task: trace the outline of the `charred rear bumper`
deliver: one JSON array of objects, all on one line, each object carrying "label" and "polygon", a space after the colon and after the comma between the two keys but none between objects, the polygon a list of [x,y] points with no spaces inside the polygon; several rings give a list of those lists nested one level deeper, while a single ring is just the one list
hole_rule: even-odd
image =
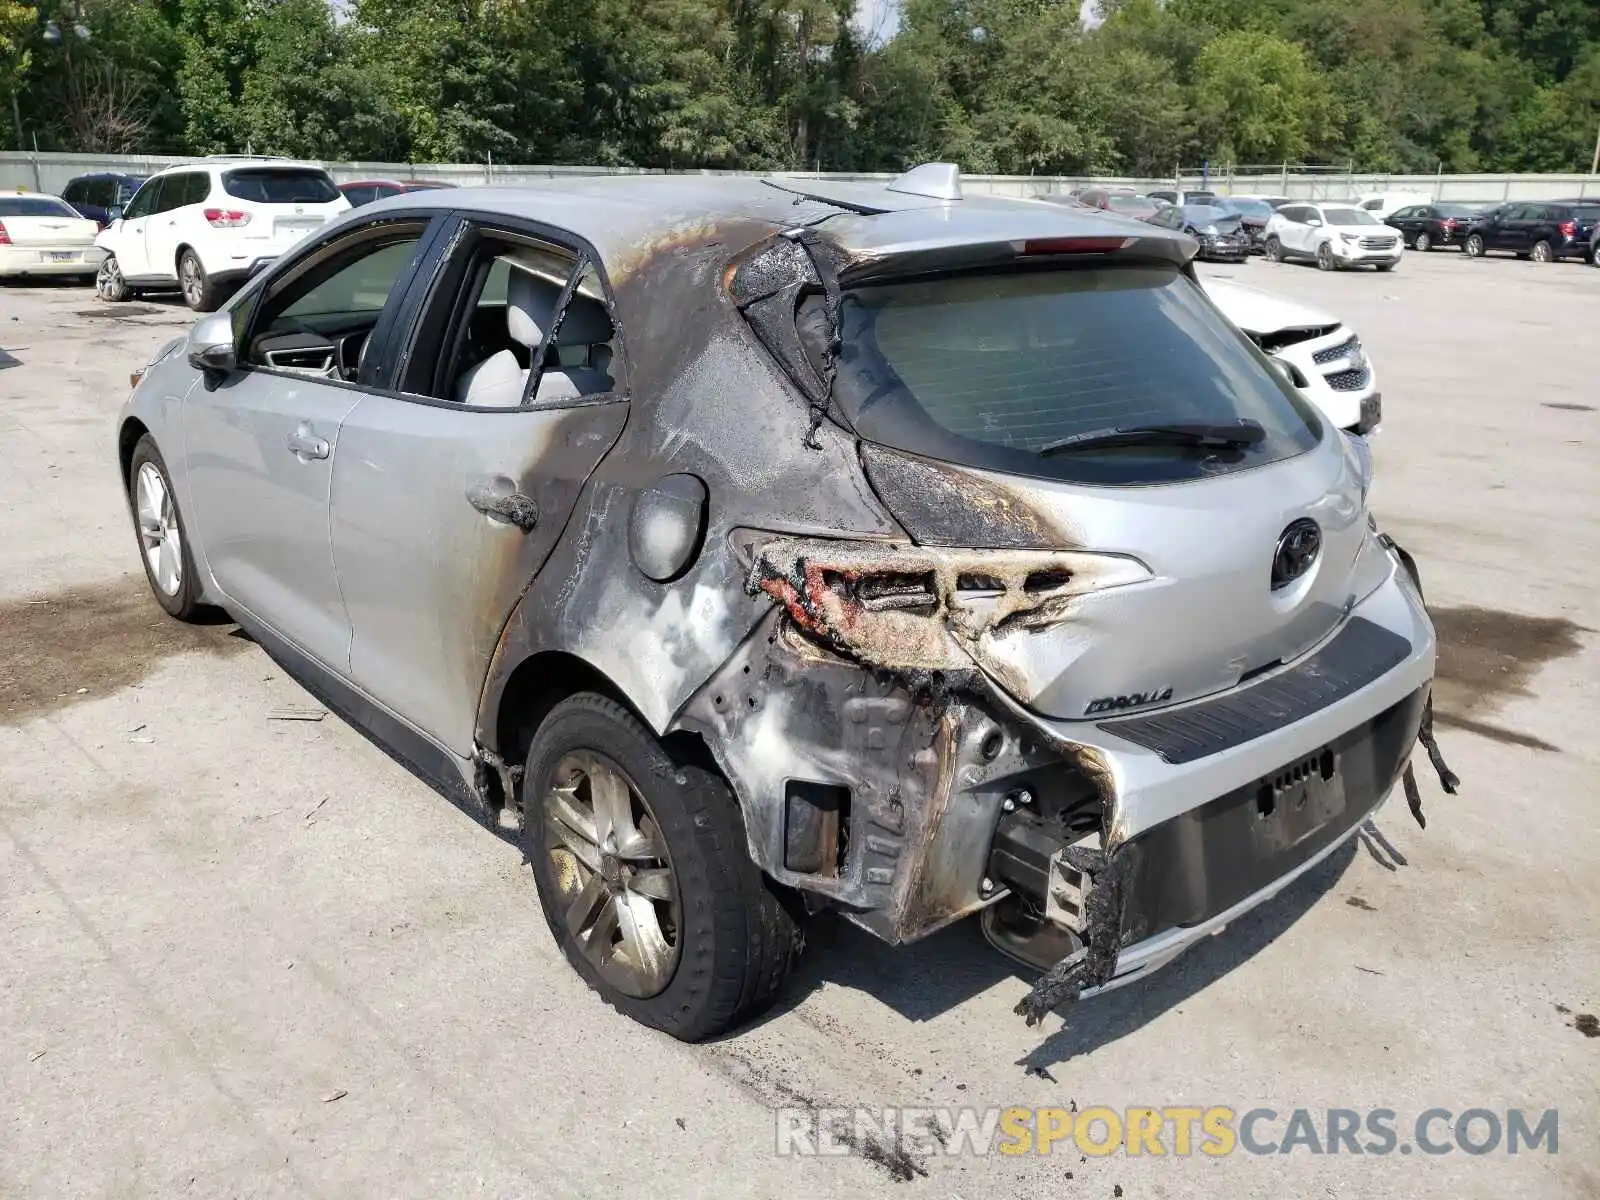
[{"label": "charred rear bumper", "polygon": [[[752,858],[775,879],[824,899],[891,943],[908,941],[1031,889],[995,868],[996,831],[1022,808],[1049,816],[1043,844],[1074,847],[1096,893],[1076,942],[1094,966],[1076,975],[1072,995],[1114,984],[1150,969],[1289,883],[1343,841],[1392,789],[1415,741],[1434,667],[1434,635],[1416,590],[1394,569],[1322,650],[1219,698],[1161,710],[1166,722],[1141,716],[1100,721],[1051,721],[1022,709],[980,672],[874,667],[805,635],[786,608],[778,608],[685,708],[676,724],[701,734],[741,799]],[[1042,914],[1046,896],[1025,897]]]}]

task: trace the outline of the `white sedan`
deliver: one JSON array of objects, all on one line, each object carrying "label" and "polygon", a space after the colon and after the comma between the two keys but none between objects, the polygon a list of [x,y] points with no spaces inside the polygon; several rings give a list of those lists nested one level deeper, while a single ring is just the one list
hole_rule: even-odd
[{"label": "white sedan", "polygon": [[95,221],[85,218],[63,200],[53,196],[17,191],[0,192],[0,279],[24,276],[80,276],[91,282],[103,254],[93,246],[98,227]]}]

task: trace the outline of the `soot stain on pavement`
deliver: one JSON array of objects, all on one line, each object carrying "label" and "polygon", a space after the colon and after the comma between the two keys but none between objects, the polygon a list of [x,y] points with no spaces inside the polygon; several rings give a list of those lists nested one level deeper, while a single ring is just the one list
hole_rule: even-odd
[{"label": "soot stain on pavement", "polygon": [[250,640],[234,635],[230,624],[188,625],[170,618],[152,599],[142,574],[115,581],[64,589],[49,595],[0,603],[0,724],[13,724],[121,689],[146,677],[169,657],[193,650],[227,657],[251,648]]},{"label": "soot stain on pavement", "polygon": [[88,319],[105,319],[122,320],[134,317],[157,315],[170,312],[174,310],[153,305],[121,304],[89,309],[74,310],[74,315]]},{"label": "soot stain on pavement", "polygon": [[1434,688],[1435,718],[1440,725],[1479,734],[1501,743],[1558,753],[1559,748],[1535,736],[1484,721],[1477,715],[1509,698],[1532,695],[1527,684],[1545,664],[1577,653],[1581,648],[1580,633],[1589,631],[1567,618],[1531,616],[1473,606],[1430,608],[1438,639],[1438,658]]}]

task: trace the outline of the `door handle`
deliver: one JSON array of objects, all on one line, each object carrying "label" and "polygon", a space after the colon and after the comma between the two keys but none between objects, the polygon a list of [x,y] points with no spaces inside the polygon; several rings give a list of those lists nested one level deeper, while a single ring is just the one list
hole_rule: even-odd
[{"label": "door handle", "polygon": [[512,488],[507,480],[496,480],[478,485],[468,490],[466,497],[473,508],[498,522],[512,524],[527,532],[535,528],[539,515],[538,503],[532,498]]},{"label": "door handle", "polygon": [[287,438],[287,449],[303,461],[327,459],[331,451],[327,440],[315,435],[308,424],[303,423]]}]

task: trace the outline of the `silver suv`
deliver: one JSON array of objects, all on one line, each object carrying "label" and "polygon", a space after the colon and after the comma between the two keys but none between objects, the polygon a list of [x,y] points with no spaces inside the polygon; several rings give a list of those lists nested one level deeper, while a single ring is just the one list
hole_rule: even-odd
[{"label": "silver suv", "polygon": [[955,168],[927,165],[884,185],[701,178],[572,179],[538,186],[405,194],[346,214],[297,247],[149,364],[120,418],[119,451],[142,556],[158,603],[179,620],[218,604],[310,689],[486,826],[522,841],[551,930],[575,969],[619,1010],[687,1040],[712,1036],[760,1012],[781,990],[808,914],[828,908],[893,944],[976,913],[997,948],[1047,971],[1018,1008],[1029,1015],[1151,970],[1281,888],[1341,844],[1392,789],[1426,721],[1435,639],[1418,591],[1365,508],[1370,464],[1210,304],[1189,270],[1194,241],[1144,223],[962,193]]}]

